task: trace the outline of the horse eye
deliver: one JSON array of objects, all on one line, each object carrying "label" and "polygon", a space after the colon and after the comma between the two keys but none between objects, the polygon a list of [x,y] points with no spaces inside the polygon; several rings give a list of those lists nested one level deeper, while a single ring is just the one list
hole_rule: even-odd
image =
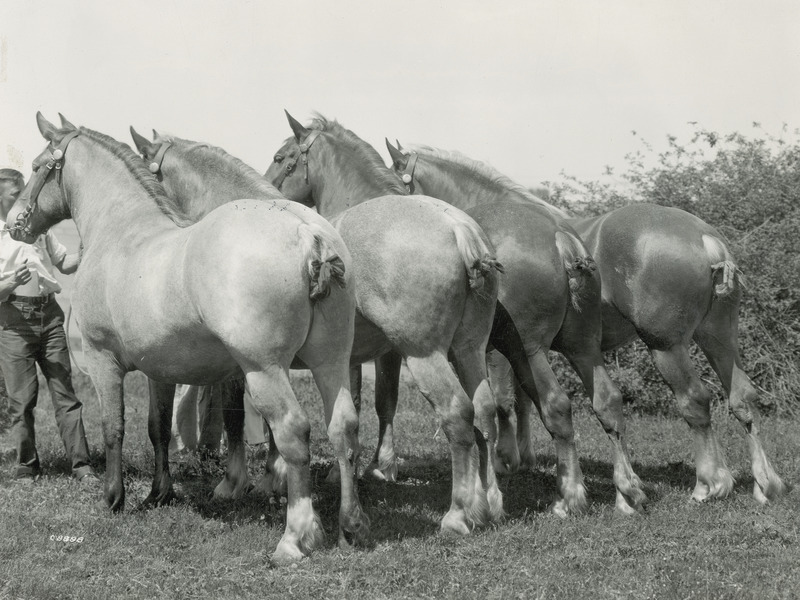
[{"label": "horse eye", "polygon": [[282,155],[278,154],[277,153],[274,157],[274,162],[279,163],[281,163],[282,162],[284,158]]}]

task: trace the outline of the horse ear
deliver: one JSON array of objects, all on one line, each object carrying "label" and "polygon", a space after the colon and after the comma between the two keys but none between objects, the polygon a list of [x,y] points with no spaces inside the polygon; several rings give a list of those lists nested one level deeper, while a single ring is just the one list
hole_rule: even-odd
[{"label": "horse ear", "polygon": [[139,153],[147,157],[152,155],[152,147],[153,147],[152,143],[148,141],[145,137],[139,134],[135,130],[132,125],[130,127],[130,132],[135,145]]},{"label": "horse ear", "polygon": [[39,110],[36,115],[37,124],[40,132],[44,139],[51,143],[58,138],[58,128],[45,118]]},{"label": "horse ear", "polygon": [[385,140],[389,152],[393,162],[398,168],[404,169],[408,162],[408,157],[401,152],[399,148],[394,147],[389,141],[387,137]]},{"label": "horse ear", "polygon": [[58,113],[61,121],[61,124],[62,128],[67,129],[74,131],[77,130],[77,127],[66,119],[61,113]]},{"label": "horse ear", "polygon": [[399,140],[396,139],[396,146],[398,150],[402,150],[403,149],[399,141]]},{"label": "horse ear", "polygon": [[154,141],[158,139],[160,136],[160,134],[154,129],[152,129],[152,133],[153,139]]},{"label": "horse ear", "polygon": [[294,134],[297,141],[300,142],[308,136],[309,132],[307,128],[303,126],[300,122],[295,119],[285,110],[285,113],[289,122],[289,124]]}]

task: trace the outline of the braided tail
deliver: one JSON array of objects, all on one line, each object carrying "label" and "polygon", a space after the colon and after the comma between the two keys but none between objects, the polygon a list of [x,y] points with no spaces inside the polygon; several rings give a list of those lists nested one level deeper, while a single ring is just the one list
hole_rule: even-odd
[{"label": "braided tail", "polygon": [[556,240],[556,246],[561,257],[568,277],[571,303],[574,309],[580,313],[581,305],[584,290],[587,284],[587,278],[591,278],[596,268],[596,263],[577,236],[567,231],[557,231],[555,236]]},{"label": "braided tail", "polygon": [[335,253],[335,243],[330,235],[317,225],[304,223],[300,226],[299,231],[309,278],[309,298],[314,302],[325,299],[329,296],[334,285],[344,289],[346,284],[345,279],[345,265],[341,258]]}]

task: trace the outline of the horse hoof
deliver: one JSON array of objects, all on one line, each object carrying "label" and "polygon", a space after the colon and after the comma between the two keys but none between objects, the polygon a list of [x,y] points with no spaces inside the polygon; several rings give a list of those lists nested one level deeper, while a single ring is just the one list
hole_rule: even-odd
[{"label": "horse hoof", "polygon": [[282,539],[279,543],[271,558],[272,562],[278,565],[290,565],[298,562],[304,558],[305,556],[297,545],[292,543],[287,542]]},{"label": "horse hoof", "polygon": [[372,479],[378,481],[389,482],[393,483],[397,481],[398,468],[396,463],[391,464],[382,468],[376,463],[374,462],[367,466],[363,473],[362,477]]},{"label": "horse hoof", "polygon": [[449,511],[442,520],[441,525],[441,532],[446,535],[455,535],[462,536],[471,534],[471,530],[467,524],[463,513],[455,511]]}]

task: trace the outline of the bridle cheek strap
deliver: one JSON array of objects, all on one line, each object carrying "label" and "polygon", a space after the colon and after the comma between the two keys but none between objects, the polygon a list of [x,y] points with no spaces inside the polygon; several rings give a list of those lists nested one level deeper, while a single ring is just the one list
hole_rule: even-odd
[{"label": "bridle cheek strap", "polygon": [[415,169],[418,157],[416,152],[409,154],[409,159],[402,175],[402,180],[409,194],[414,192],[414,186],[413,182]]},{"label": "bridle cheek strap", "polygon": [[299,148],[302,156],[302,160],[304,167],[305,184],[309,184],[308,157],[308,151],[321,132],[319,129],[313,129],[307,137],[305,141],[299,145]]},{"label": "bridle cheek strap", "polygon": [[161,167],[165,153],[171,147],[172,143],[165,143],[160,146],[155,155],[153,159],[148,166],[149,171],[155,175],[161,171]]}]

